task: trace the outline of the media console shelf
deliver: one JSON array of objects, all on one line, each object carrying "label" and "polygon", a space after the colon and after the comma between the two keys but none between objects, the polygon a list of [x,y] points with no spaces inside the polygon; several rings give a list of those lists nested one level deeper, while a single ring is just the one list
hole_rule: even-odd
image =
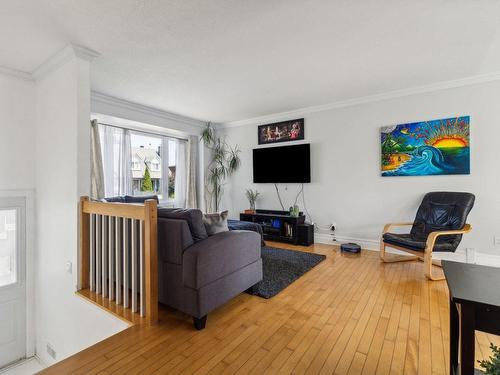
[{"label": "media console shelf", "polygon": [[[266,240],[296,244],[303,241],[299,241],[299,237],[303,237],[304,233],[310,232],[312,230],[311,225],[305,223],[305,217],[301,212],[298,217],[290,216],[287,211],[265,210],[258,209],[255,214],[240,213],[240,220],[242,221],[253,222],[261,225],[264,233],[264,240]],[[304,244],[308,245],[313,243],[304,241]]]}]

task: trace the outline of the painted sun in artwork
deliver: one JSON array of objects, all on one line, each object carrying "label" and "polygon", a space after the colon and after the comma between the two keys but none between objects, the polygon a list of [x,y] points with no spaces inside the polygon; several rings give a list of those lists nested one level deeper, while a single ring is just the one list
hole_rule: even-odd
[{"label": "painted sun in artwork", "polygon": [[469,130],[468,123],[462,118],[458,117],[453,119],[449,119],[440,123],[436,123],[432,126],[429,127],[425,135],[426,139],[425,143],[432,146],[440,149],[447,148],[461,148],[469,146]]},{"label": "painted sun in artwork", "polygon": [[466,140],[458,138],[445,138],[447,137],[436,140],[432,145],[433,146],[439,148],[452,148],[467,147],[467,143]]}]

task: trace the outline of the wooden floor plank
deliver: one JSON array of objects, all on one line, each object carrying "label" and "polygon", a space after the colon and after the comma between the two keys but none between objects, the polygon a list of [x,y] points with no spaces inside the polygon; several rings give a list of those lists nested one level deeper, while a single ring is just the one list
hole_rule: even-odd
[{"label": "wooden floor plank", "polygon": [[[444,281],[430,282],[423,276],[423,264],[419,262],[380,264],[377,252],[363,251],[360,255],[341,254],[336,246],[317,244],[308,248],[274,243],[273,246],[325,254],[326,260],[300,278],[279,294],[268,300],[245,294],[241,294],[209,315],[207,326],[203,331],[194,331],[190,317],[165,307],[160,307],[160,323],[152,326],[139,321],[131,327],[44,370],[44,374],[161,374],[167,373],[190,374],[315,374],[319,373],[343,375],[370,374],[448,374],[449,333],[448,290]],[[500,337],[476,332],[476,359],[482,359],[491,355],[490,342],[500,345]]]}]

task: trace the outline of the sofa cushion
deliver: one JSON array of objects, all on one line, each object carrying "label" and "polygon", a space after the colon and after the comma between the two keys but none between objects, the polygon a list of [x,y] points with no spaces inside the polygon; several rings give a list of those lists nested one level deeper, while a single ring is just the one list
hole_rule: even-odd
[{"label": "sofa cushion", "polygon": [[113,197],[109,197],[100,199],[102,202],[119,203],[125,203],[125,197],[123,196],[117,196]]},{"label": "sofa cushion", "polygon": [[218,233],[224,232],[229,230],[227,218],[228,214],[227,210],[220,213],[212,213],[203,215],[203,221],[208,235],[211,236]]},{"label": "sofa cushion", "polygon": [[247,231],[228,231],[211,236],[203,241],[200,241],[185,250],[183,256],[183,282],[185,286],[195,289],[198,289],[238,270],[254,262],[258,261],[261,257],[260,237],[258,233]]},{"label": "sofa cushion", "polygon": [[[426,240],[420,240],[412,238],[411,234],[405,234],[385,233],[383,235],[383,239],[386,244],[400,246],[411,250],[424,252],[426,245]],[[458,239],[454,236],[451,238],[445,238],[445,236],[438,237],[434,246],[433,251],[441,251],[454,252],[459,244],[461,239],[461,235],[458,235]]]},{"label": "sofa cushion", "polygon": [[159,203],[159,200],[157,195],[139,196],[132,196],[126,195],[125,198],[125,202],[128,203],[143,203],[147,200],[151,199],[156,200],[157,203]]},{"label": "sofa cushion", "polygon": [[193,238],[195,242],[206,239],[208,237],[203,220],[203,215],[201,211],[197,209],[166,208],[158,208],[157,215],[158,213],[158,217],[181,220],[185,220],[187,222]]},{"label": "sofa cushion", "polygon": [[143,203],[147,200],[149,199],[153,199],[157,201],[159,204],[159,200],[157,195],[139,196],[131,196],[127,195],[125,196],[121,196],[109,197],[101,199],[101,201],[105,202],[120,203]]}]

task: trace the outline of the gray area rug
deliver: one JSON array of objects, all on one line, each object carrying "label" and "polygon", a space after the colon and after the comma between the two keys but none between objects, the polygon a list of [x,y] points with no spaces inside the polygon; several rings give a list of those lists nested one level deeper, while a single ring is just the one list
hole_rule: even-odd
[{"label": "gray area rug", "polygon": [[270,298],[274,296],[291,284],[300,277],[313,268],[325,259],[325,255],[311,253],[292,250],[279,249],[266,246],[262,248],[263,272],[263,280],[254,286],[251,292],[255,295],[265,298]]}]

